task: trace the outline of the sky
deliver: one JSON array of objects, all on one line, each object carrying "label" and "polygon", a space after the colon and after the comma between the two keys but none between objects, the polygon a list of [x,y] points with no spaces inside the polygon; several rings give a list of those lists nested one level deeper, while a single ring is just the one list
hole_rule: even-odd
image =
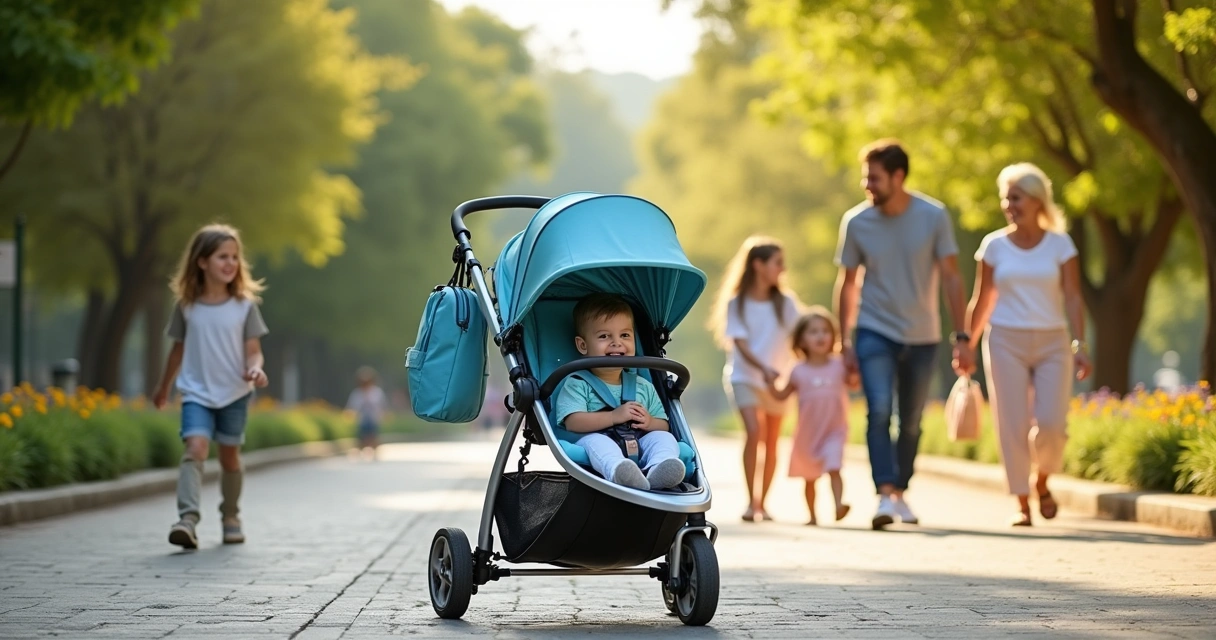
[{"label": "sky", "polygon": [[676,2],[667,12],[661,11],[661,0],[438,0],[452,12],[473,4],[497,15],[514,28],[532,28],[527,44],[535,57],[567,71],[578,71],[589,68],[608,73],[634,72],[659,80],[684,74],[691,69],[693,55],[699,42],[701,29],[693,15],[697,3],[687,0]]}]

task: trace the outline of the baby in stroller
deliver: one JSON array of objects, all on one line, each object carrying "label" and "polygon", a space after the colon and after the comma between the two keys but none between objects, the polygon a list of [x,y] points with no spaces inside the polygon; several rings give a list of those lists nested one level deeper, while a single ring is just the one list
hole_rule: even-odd
[{"label": "baby in stroller", "polygon": [[[686,470],[676,439],[669,431],[668,417],[654,385],[634,371],[621,368],[598,368],[570,375],[556,401],[556,418],[559,425],[572,433],[583,434],[577,443],[585,449],[593,469],[603,477],[615,483],[643,490],[672,488],[682,483]],[[582,298],[574,308],[575,346],[582,356],[632,356],[636,354],[633,312],[627,300],[614,294],[596,293]]]}]

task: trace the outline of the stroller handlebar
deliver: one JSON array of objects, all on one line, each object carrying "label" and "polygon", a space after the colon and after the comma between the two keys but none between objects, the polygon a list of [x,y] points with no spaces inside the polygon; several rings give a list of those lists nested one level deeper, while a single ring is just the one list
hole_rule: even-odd
[{"label": "stroller handlebar", "polygon": [[508,195],[482,198],[467,201],[459,205],[454,211],[451,218],[451,223],[453,234],[458,243],[472,237],[464,221],[464,217],[475,212],[491,210],[515,208],[538,209],[548,203],[550,198],[539,196]]},{"label": "stroller handlebar", "polygon": [[673,396],[678,398],[690,382],[690,372],[683,364],[667,358],[640,356],[602,356],[581,358],[560,366],[549,375],[540,388],[540,399],[544,400],[549,398],[563,379],[573,373],[594,368],[635,368],[656,369],[675,374],[676,378]]}]

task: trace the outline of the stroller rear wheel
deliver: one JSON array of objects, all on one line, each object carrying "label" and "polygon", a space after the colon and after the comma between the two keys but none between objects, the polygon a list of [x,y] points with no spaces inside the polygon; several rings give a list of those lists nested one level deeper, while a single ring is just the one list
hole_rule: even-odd
[{"label": "stroller rear wheel", "polygon": [[[667,606],[676,613],[684,624],[691,626],[699,626],[707,624],[714,617],[719,596],[719,568],[714,547],[708,538],[700,534],[689,534],[683,538],[679,570],[680,588],[679,593],[674,593],[673,603]],[[670,592],[664,586],[664,599],[666,604]]]},{"label": "stroller rear wheel", "polygon": [[432,606],[439,617],[446,619],[456,619],[461,617],[467,610],[473,591],[474,568],[472,551],[467,536],[461,529],[448,527],[438,530],[433,539],[429,555],[429,588]]}]

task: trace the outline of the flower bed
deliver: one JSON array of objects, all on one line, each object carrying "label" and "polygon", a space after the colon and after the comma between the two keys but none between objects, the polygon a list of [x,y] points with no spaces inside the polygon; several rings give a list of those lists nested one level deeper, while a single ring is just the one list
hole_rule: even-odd
[{"label": "flower bed", "polygon": [[[1138,389],[1124,398],[1104,391],[1074,398],[1069,419],[1069,441],[1065,450],[1064,472],[1078,477],[1129,485],[1137,488],[1216,496],[1216,413],[1210,388],[1205,382],[1175,394]],[[924,412],[920,448],[921,453],[957,457],[990,463],[1000,463],[999,448],[988,409],[983,410],[980,438],[973,442],[949,442],[941,404],[931,403]],[[850,443],[865,444],[865,406],[863,400],[853,403],[850,412]],[[736,415],[728,415],[715,422],[716,431],[736,431],[742,428]],[[784,427],[787,434],[793,427],[792,411]]]},{"label": "flower bed", "polygon": [[[113,479],[138,469],[177,467],[183,449],[179,436],[179,413],[175,410],[156,411],[139,399],[127,403],[117,396],[83,388],[70,392],[54,388],[39,393],[27,384],[0,397],[0,491],[48,487],[73,482]],[[356,428],[352,419],[322,402],[283,408],[266,399],[260,399],[250,412],[244,451],[278,446],[353,437]],[[411,415],[389,419],[383,427],[383,433],[413,433],[429,428]]]}]

